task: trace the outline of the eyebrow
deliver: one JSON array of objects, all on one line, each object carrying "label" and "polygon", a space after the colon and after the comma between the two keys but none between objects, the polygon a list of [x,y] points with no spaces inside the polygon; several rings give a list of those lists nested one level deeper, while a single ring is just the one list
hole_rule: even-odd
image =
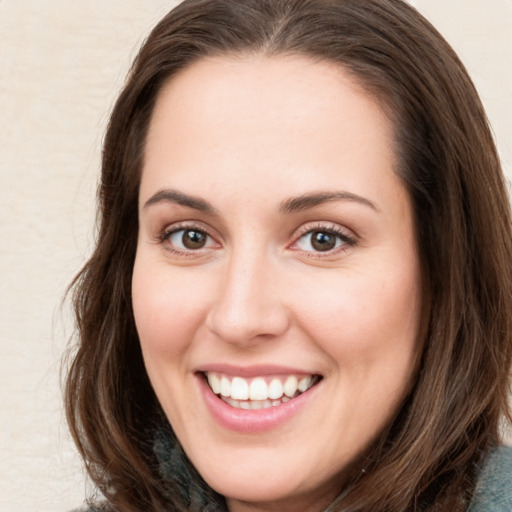
[{"label": "eyebrow", "polygon": [[322,204],[335,201],[345,201],[354,202],[368,207],[377,212],[379,211],[376,205],[368,199],[352,193],[343,191],[337,192],[321,192],[301,195],[301,196],[290,198],[282,202],[280,208],[280,212],[284,214],[293,213],[313,208]]},{"label": "eyebrow", "polygon": [[217,210],[209,203],[201,198],[182,193],[174,190],[164,189],[157,192],[146,201],[143,208],[146,208],[152,205],[160,203],[172,203],[187,207],[206,213],[213,215],[218,215]]},{"label": "eyebrow", "polygon": [[[281,214],[290,214],[313,208],[325,203],[337,201],[348,201],[358,203],[374,210],[379,211],[375,204],[368,199],[352,193],[343,191],[337,192],[320,192],[302,195],[290,198],[282,202],[279,209]],[[170,189],[164,189],[157,192],[146,201],[144,208],[160,203],[169,203],[176,204],[194,209],[212,215],[218,215],[218,211],[209,203],[203,199]]]}]

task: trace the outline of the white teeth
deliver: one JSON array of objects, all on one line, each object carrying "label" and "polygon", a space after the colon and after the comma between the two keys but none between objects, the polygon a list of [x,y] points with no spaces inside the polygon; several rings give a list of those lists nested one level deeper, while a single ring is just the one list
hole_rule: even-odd
[{"label": "white teeth", "polygon": [[236,408],[240,408],[240,402],[231,398],[225,398],[226,403],[227,403],[233,407]]},{"label": "white teeth", "polygon": [[280,380],[276,378],[273,378],[268,387],[268,398],[273,399],[278,399],[282,397],[283,393],[283,386]]},{"label": "white teeth", "polygon": [[251,410],[256,410],[265,409],[278,406],[285,402],[289,401],[291,399],[285,396],[280,400],[237,400],[230,397],[221,397],[223,401],[230,405],[230,406],[238,409]]},{"label": "white teeth", "polygon": [[223,397],[222,400],[231,406],[238,409],[253,410],[258,410],[263,409],[270,408],[274,406],[281,405],[281,401],[275,401],[278,403],[275,403],[269,400],[236,400],[227,397]]},{"label": "white teeth", "polygon": [[222,398],[227,403],[234,408],[252,410],[274,407],[276,407],[286,402],[311,388],[318,380],[311,375],[304,376],[299,379],[294,375],[289,375],[284,382],[282,378],[274,377],[269,381],[262,377],[258,377],[251,379],[247,379],[240,377],[232,377],[212,372],[207,372],[206,376],[209,385],[214,393]]},{"label": "white teeth", "polygon": [[208,373],[207,377],[208,381],[209,384],[215,394],[219,394],[221,390],[221,386],[220,381],[217,375],[213,373]]},{"label": "white teeth", "polygon": [[263,401],[258,400],[256,401],[251,401],[251,409],[256,410],[263,409]]},{"label": "white teeth", "polygon": [[300,380],[298,384],[298,390],[301,392],[305,392],[310,387],[312,378],[311,376],[306,376],[301,379]]},{"label": "white teeth", "polygon": [[268,388],[266,383],[263,378],[256,378],[251,381],[250,387],[249,398],[252,400],[265,400],[269,398]]},{"label": "white teeth", "polygon": [[283,388],[284,392],[285,395],[291,398],[294,396],[297,391],[298,387],[298,381],[296,377],[292,375],[287,378]]},{"label": "white teeth", "polygon": [[231,395],[231,384],[230,380],[226,377],[222,376],[220,383],[220,394],[225,397],[230,397]]},{"label": "white teeth", "polygon": [[249,397],[249,388],[248,384],[246,380],[240,377],[234,377],[231,383],[231,398],[241,400],[247,400]]}]

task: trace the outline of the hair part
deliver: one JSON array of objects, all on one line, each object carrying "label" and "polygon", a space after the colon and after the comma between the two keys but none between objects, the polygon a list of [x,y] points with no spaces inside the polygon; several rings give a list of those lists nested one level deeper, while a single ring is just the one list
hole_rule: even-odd
[{"label": "hair part", "polygon": [[[204,57],[258,54],[275,57],[294,55],[326,61],[343,67],[379,102],[395,127],[395,148],[401,164],[397,170],[412,199],[419,257],[422,265],[425,308],[419,361],[414,386],[391,424],[362,457],[365,471],[355,471],[345,492],[330,506],[329,511],[464,511],[474,489],[476,468],[484,453],[499,442],[499,421],[504,415],[511,421],[507,400],[512,353],[512,247],[510,210],[498,156],[481,102],[461,62],[437,31],[411,7],[400,0],[186,0],[162,19],[142,46],[111,116],[104,144],[99,199],[99,231],[93,255],[72,284],[79,343],[67,376],[66,393],[67,420],[90,476],[115,510],[189,510],[191,501],[178,474],[163,481],[153,449],[155,428],[167,424],[145,371],[131,306],[131,277],[136,250],[138,227],[138,194],[146,137],[157,95],[171,77]],[[213,500],[217,499],[188,465],[195,483]]]}]

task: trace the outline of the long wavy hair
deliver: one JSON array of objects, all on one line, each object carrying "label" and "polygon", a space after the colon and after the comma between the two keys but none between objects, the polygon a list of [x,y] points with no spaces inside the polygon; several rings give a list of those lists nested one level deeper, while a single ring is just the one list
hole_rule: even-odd
[{"label": "long wavy hair", "polygon": [[400,0],[186,0],[164,17],[144,42],[113,110],[104,143],[99,200],[99,227],[95,251],[72,284],[78,336],[71,352],[65,394],[68,423],[89,474],[105,498],[106,511],[222,510],[222,499],[207,487],[183,454],[153,392],[144,367],[131,304],[131,279],[138,233],[137,201],[146,136],[158,91],[180,70],[207,56],[260,54],[269,56],[296,55],[334,63],[348,71],[385,110],[395,127],[395,149],[400,161],[398,172],[412,200],[424,291],[424,309],[420,358],[414,385],[393,420],[365,454],[365,471],[353,474],[346,489],[328,508],[333,511],[465,511],[475,485],[477,467],[484,455],[500,441],[500,421],[511,420],[507,403],[512,352],[512,242],[509,203],[497,153],[481,102],[463,65],[441,35],[412,7]]}]

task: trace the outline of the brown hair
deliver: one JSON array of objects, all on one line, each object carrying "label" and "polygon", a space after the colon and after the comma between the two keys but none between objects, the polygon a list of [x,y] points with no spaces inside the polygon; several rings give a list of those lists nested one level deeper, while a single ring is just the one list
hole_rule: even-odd
[{"label": "brown hair", "polygon": [[512,354],[512,244],[509,205],[497,154],[482,105],[468,75],[452,49],[426,20],[402,0],[185,0],[156,26],[142,47],[112,113],[104,145],[101,180],[99,231],[95,252],[72,284],[79,339],[67,377],[66,402],[69,426],[91,476],[115,511],[192,510],[196,506],[190,489],[196,485],[208,499],[217,500],[182,456],[180,464],[172,462],[164,479],[153,449],[157,427],[168,429],[167,437],[177,454],[181,448],[167,425],[144,368],[131,305],[131,277],[138,231],[137,202],[145,139],[155,100],[163,84],[179,70],[206,56],[230,54],[300,55],[336,63],[352,73],[365,89],[379,100],[394,123],[400,175],[413,201],[418,247],[423,270],[425,307],[422,352],[414,386],[390,426],[364,456],[365,471],[353,474],[349,486],[328,510],[361,511],[465,511],[475,483],[476,467],[485,453],[499,442],[500,418],[509,416],[507,397]]}]

